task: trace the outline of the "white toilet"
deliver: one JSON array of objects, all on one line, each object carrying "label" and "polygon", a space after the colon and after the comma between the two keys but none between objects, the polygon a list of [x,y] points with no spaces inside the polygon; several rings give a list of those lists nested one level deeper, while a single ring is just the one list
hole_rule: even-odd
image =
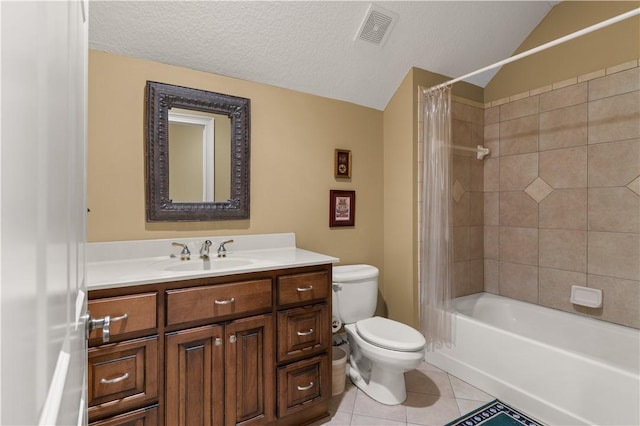
[{"label": "white toilet", "polygon": [[347,265],[333,267],[333,314],[345,325],[350,349],[349,376],[353,383],[375,400],[388,405],[395,405],[404,402],[406,398],[406,389],[404,373],[418,367],[424,358],[426,342],[423,335],[411,327],[399,322],[380,317],[373,317],[377,306],[378,269],[369,265]]}]

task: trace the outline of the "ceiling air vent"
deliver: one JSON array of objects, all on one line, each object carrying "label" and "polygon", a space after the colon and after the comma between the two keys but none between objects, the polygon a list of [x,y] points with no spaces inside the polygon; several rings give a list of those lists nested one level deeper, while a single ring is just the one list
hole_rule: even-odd
[{"label": "ceiling air vent", "polygon": [[398,14],[372,4],[370,4],[369,8],[361,25],[356,36],[356,40],[366,41],[366,42],[377,45],[382,46],[388,37],[394,25],[398,18]]}]

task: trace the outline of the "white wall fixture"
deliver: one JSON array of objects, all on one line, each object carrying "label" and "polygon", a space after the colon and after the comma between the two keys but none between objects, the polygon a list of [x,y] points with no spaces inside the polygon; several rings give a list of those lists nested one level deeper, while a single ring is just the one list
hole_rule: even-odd
[{"label": "white wall fixture", "polygon": [[602,306],[602,290],[598,289],[590,288],[582,286],[572,285],[571,290],[571,295],[570,299],[571,303],[592,308],[598,308]]}]

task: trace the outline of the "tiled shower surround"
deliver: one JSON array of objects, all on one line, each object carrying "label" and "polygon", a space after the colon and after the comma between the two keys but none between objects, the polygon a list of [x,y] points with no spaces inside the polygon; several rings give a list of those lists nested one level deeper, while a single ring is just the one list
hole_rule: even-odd
[{"label": "tiled shower surround", "polygon": [[[640,70],[637,60],[629,63],[581,76],[482,106],[456,100],[452,107],[453,144],[471,146],[483,144],[491,149],[491,154],[481,161],[466,153],[454,151],[453,166],[454,242],[454,292],[457,296],[484,291],[633,327],[640,328]],[[568,299],[573,284],[601,289],[603,293],[603,307],[595,309],[574,305]]]}]

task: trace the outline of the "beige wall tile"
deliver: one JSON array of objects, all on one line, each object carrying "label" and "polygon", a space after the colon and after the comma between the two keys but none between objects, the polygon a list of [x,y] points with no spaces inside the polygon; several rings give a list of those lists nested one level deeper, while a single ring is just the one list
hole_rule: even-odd
[{"label": "beige wall tile", "polygon": [[539,150],[546,150],[583,145],[587,145],[587,113],[588,109],[586,103],[582,103],[574,106],[554,110],[540,114],[539,145]]},{"label": "beige wall tile", "polygon": [[640,137],[640,92],[637,91],[589,102],[589,117],[588,140],[589,144],[638,138]]},{"label": "beige wall tile", "polygon": [[483,253],[485,259],[498,259],[499,257],[498,253],[499,243],[499,226],[484,226],[483,244],[484,248]]},{"label": "beige wall tile", "polygon": [[484,259],[484,291],[495,294],[499,294],[499,262],[495,260]]},{"label": "beige wall tile", "polygon": [[608,187],[606,188],[589,188],[588,193],[588,220],[589,230],[595,231],[628,232],[640,233],[640,196],[629,189],[625,187]]},{"label": "beige wall tile", "polygon": [[453,244],[454,262],[461,261],[469,259],[469,226],[453,226]]},{"label": "beige wall tile", "polygon": [[539,157],[539,167],[540,177],[555,189],[564,188],[582,188],[587,186],[587,146],[568,148],[540,152]]},{"label": "beige wall tile", "polygon": [[[454,145],[459,146],[470,147],[472,146],[471,139],[471,123],[465,122],[458,120],[453,119],[452,122],[452,141]],[[475,153],[462,150],[458,150],[454,149],[455,156],[469,157]]]},{"label": "beige wall tile", "polygon": [[484,169],[484,164],[482,160],[472,159],[469,164],[470,170],[470,176],[469,191],[484,191],[483,177]]},{"label": "beige wall tile", "polygon": [[484,225],[499,225],[499,200],[500,192],[484,192]]},{"label": "beige wall tile", "polygon": [[490,124],[484,125],[483,129],[484,133],[484,138],[485,142],[486,142],[499,139],[499,123],[494,123]]},{"label": "beige wall tile", "polygon": [[499,287],[500,295],[532,303],[538,303],[538,267],[534,266],[510,263],[501,261],[499,265]]},{"label": "beige wall tile", "polygon": [[575,305],[570,302],[571,288],[572,285],[586,286],[587,278],[587,273],[568,271],[539,267],[539,299],[541,305],[574,313],[585,313],[586,309],[581,306]]},{"label": "beige wall tile", "polygon": [[630,182],[640,175],[640,138],[631,140],[591,145],[588,148],[588,187],[594,187],[617,186],[625,186]]},{"label": "beige wall tile", "polygon": [[483,244],[484,226],[470,226],[469,229],[469,244],[468,259],[483,259]]},{"label": "beige wall tile", "polygon": [[469,193],[470,200],[469,225],[483,226],[483,214],[484,206],[483,193],[481,192],[474,191]]},{"label": "beige wall tile", "polygon": [[499,222],[500,226],[515,227],[538,227],[538,204],[528,195],[523,191],[504,191],[500,193],[499,206]]},{"label": "beige wall tile", "polygon": [[626,70],[632,68],[638,67],[638,62],[639,64],[640,59],[636,59],[627,62],[609,67],[607,67],[605,71],[607,75],[612,74]]},{"label": "beige wall tile", "polygon": [[540,228],[560,229],[587,230],[587,189],[560,189],[555,190],[539,203],[539,224]]},{"label": "beige wall tile", "polygon": [[640,90],[640,68],[636,67],[628,70],[609,75],[589,81],[589,101],[594,100],[630,92]]},{"label": "beige wall tile", "polygon": [[580,272],[587,272],[587,231],[571,230],[540,229],[539,234],[540,260],[540,266],[543,267]]},{"label": "beige wall tile", "polygon": [[499,130],[500,134],[500,155],[502,156],[535,152],[538,150],[538,135],[539,131],[538,118],[538,114],[506,121],[501,121]]},{"label": "beige wall tile", "polygon": [[515,155],[500,158],[499,187],[501,191],[524,190],[538,175],[538,153],[525,154]]},{"label": "beige wall tile", "polygon": [[538,265],[538,228],[516,228],[499,226],[499,260],[509,262],[531,265]]},{"label": "beige wall tile", "polygon": [[588,231],[588,273],[593,274],[632,280],[640,281],[640,261],[640,234],[603,232]]},{"label": "beige wall tile", "polygon": [[484,176],[483,183],[485,192],[492,191],[498,191],[500,188],[500,161],[497,157],[496,159],[489,158],[484,160],[483,174]]},{"label": "beige wall tile", "polygon": [[554,90],[540,95],[540,111],[543,112],[562,108],[587,102],[588,98],[588,88],[587,83],[580,83],[563,88]]},{"label": "beige wall tile", "polygon": [[507,103],[500,106],[500,121],[502,122],[526,116],[537,115],[538,111],[538,96],[532,96],[522,99]]},{"label": "beige wall tile", "polygon": [[484,110],[484,124],[487,125],[497,123],[500,121],[499,111],[499,107],[489,107]]},{"label": "beige wall tile", "polygon": [[484,291],[484,263],[483,259],[475,259],[469,261],[469,286],[471,294],[478,293]]},{"label": "beige wall tile", "polygon": [[453,289],[454,297],[460,297],[466,295],[471,294],[470,287],[470,276],[469,261],[461,261],[459,262],[454,262],[453,281]]},{"label": "beige wall tile", "polygon": [[[472,123],[471,126],[471,146],[475,148],[478,145],[484,145],[484,125]],[[471,157],[476,158],[476,156],[473,152]]]},{"label": "beige wall tile", "polygon": [[469,158],[463,156],[457,155],[452,155],[452,181],[454,182],[457,180],[465,191],[470,191],[470,175]]},{"label": "beige wall tile", "polygon": [[595,318],[601,319],[636,328],[640,328],[640,281],[625,280],[594,275],[588,275],[588,287],[603,290],[603,306],[600,308],[587,308],[587,314]]},{"label": "beige wall tile", "polygon": [[461,197],[459,201],[457,202],[454,201],[452,206],[453,226],[470,226],[470,192],[465,192]]},{"label": "beige wall tile", "polygon": [[524,191],[535,201],[539,203],[543,200],[554,190],[543,178],[537,177],[531,184],[526,187]]}]

